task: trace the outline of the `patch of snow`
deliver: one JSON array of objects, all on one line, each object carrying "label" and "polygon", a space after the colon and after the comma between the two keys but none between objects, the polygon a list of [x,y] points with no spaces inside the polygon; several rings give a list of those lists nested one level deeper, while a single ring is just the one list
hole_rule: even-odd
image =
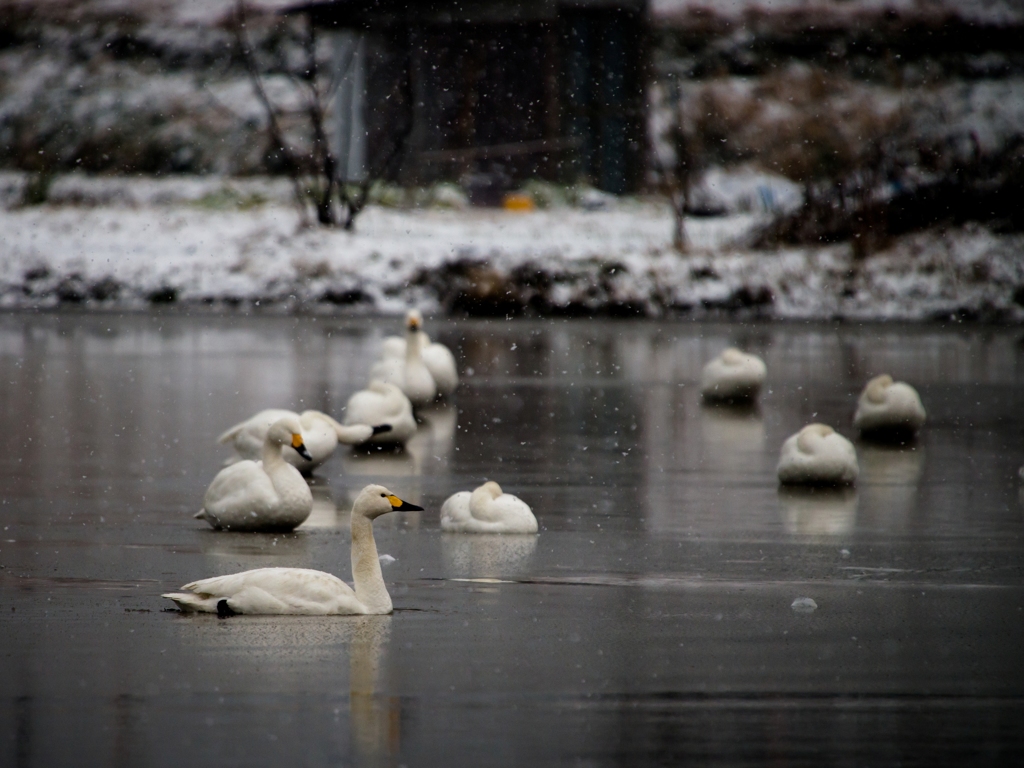
[{"label": "patch of snow", "polygon": [[694,207],[734,214],[739,213],[760,213],[793,212],[803,204],[803,195],[800,186],[783,176],[764,172],[748,167],[728,169],[714,167],[706,171],[692,193]]},{"label": "patch of snow", "polygon": [[[1024,235],[998,235],[976,225],[900,238],[887,250],[858,261],[847,244],[751,252],[738,244],[764,217],[752,214],[686,220],[692,252],[683,256],[671,248],[672,217],[668,205],[622,200],[601,212],[562,208],[521,213],[490,209],[393,209],[371,206],[358,218],[356,232],[320,228],[298,229],[294,208],[274,201],[288,199],[287,183],[216,178],[146,180],[130,183],[74,176],[55,179],[53,193],[91,205],[45,205],[0,211],[0,308],[48,307],[71,301],[97,307],[142,308],[154,300],[270,307],[280,310],[403,312],[411,306],[439,312],[451,308],[454,292],[487,289],[514,308],[529,306],[545,311],[614,311],[622,306],[641,314],[738,312],[774,318],[923,320],[952,317],[1024,322]],[[237,205],[252,196],[254,208]],[[20,183],[3,176],[0,185]]]}]

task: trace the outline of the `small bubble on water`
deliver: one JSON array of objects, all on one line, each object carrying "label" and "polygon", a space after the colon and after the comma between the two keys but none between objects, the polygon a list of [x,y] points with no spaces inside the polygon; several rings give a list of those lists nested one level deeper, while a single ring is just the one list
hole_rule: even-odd
[{"label": "small bubble on water", "polygon": [[809,613],[817,610],[818,606],[816,602],[812,598],[806,597],[799,597],[792,602],[791,607],[793,611],[801,613]]}]

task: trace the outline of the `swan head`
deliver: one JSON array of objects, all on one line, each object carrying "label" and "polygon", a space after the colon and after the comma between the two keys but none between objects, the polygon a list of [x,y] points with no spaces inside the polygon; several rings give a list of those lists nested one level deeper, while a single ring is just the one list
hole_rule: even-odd
[{"label": "swan head", "polygon": [[423,511],[422,507],[402,500],[383,486],[371,484],[365,487],[356,498],[352,511],[353,515],[360,515],[371,520],[392,511]]},{"label": "swan head", "polygon": [[312,461],[312,457],[305,446],[302,435],[302,426],[298,417],[291,415],[283,418],[274,423],[267,432],[266,441],[273,445],[292,447],[302,458],[308,461]]},{"label": "swan head", "polygon": [[870,380],[866,386],[864,391],[864,395],[871,403],[881,403],[885,401],[886,395],[886,390],[894,384],[893,380],[891,376],[887,374],[883,374]]},{"label": "swan head", "polygon": [[727,365],[734,366],[743,364],[747,358],[745,354],[735,347],[730,347],[721,352],[720,359]]},{"label": "swan head", "polygon": [[495,500],[504,493],[498,483],[494,481],[488,481],[474,490],[473,495],[483,495]]},{"label": "swan head", "polygon": [[407,329],[414,331],[422,329],[423,321],[421,312],[416,309],[412,309],[407,312],[405,321]]}]

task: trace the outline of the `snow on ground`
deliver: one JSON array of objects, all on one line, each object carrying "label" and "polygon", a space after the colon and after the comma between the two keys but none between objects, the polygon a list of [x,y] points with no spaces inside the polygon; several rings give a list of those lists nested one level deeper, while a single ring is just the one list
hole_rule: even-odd
[{"label": "snow on ground", "polygon": [[358,220],[355,234],[318,228],[299,230],[295,210],[275,202],[240,210],[213,209],[195,203],[139,204],[138,200],[170,200],[141,186],[135,195],[113,196],[114,204],[92,206],[50,205],[0,211],[0,308],[51,307],[70,302],[98,308],[141,308],[157,302],[273,307],[282,310],[399,312],[414,304],[428,311],[467,310],[502,314],[528,308],[542,313],[585,312],[640,314],[735,312],[782,318],[923,319],[954,316],[1024,322],[1024,236],[997,236],[979,227],[924,233],[900,240],[889,250],[858,263],[846,245],[753,252],[731,245],[760,220],[753,214],[687,221],[693,251],[684,257],[670,249],[671,216],[666,205],[624,201],[600,212],[565,208],[525,213],[475,209],[460,211],[369,208]]}]

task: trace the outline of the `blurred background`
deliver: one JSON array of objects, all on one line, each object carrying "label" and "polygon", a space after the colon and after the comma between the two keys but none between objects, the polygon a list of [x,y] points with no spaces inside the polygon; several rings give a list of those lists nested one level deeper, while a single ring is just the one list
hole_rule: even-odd
[{"label": "blurred background", "polygon": [[[5,225],[0,306],[189,302],[389,311],[409,306],[475,315],[733,313],[769,316],[1024,320],[1020,194],[1024,178],[1024,3],[1007,0],[824,0],[701,2],[686,0],[557,0],[434,2],[360,1],[163,2],[4,0],[0,5],[0,189]],[[103,217],[111,210],[135,212],[112,222]]]}]

